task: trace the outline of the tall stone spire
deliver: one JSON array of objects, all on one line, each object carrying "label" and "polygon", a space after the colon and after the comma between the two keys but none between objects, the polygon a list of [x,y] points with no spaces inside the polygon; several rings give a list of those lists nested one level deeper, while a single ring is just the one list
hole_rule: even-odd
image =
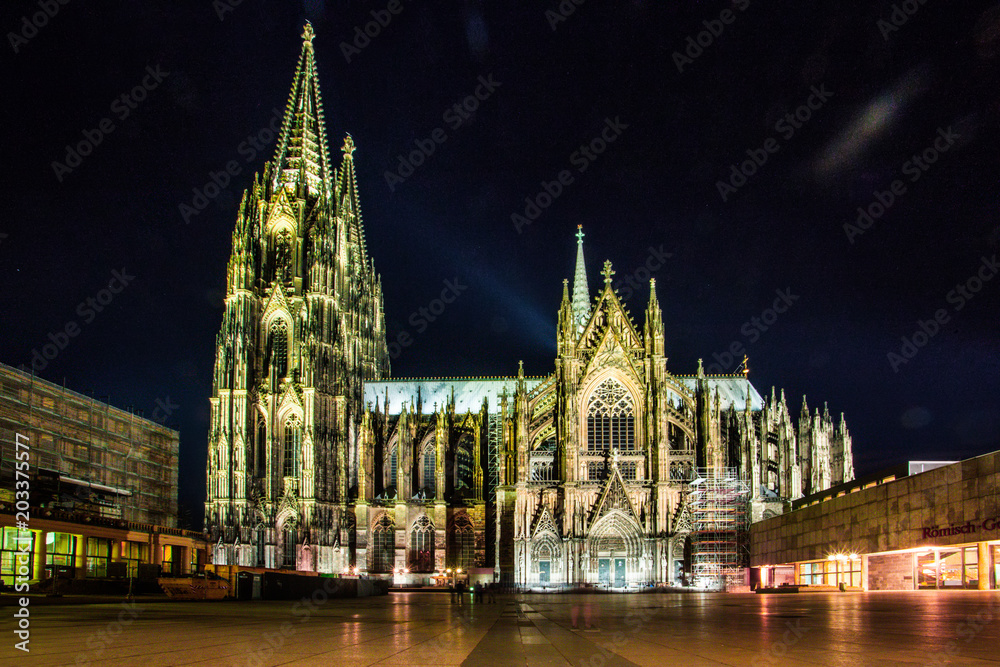
[{"label": "tall stone spire", "polygon": [[576,237],[578,242],[576,264],[572,296],[573,317],[577,327],[577,334],[581,334],[590,316],[590,297],[586,273],[583,249],[583,238],[582,225],[578,225],[578,230]]},{"label": "tall stone spire", "polygon": [[295,183],[306,188],[308,194],[314,196],[322,194],[331,199],[334,180],[329,153],[318,76],[314,57],[313,42],[314,33],[311,24],[307,22],[302,35],[303,43],[273,162],[271,189],[277,190],[287,183]]}]

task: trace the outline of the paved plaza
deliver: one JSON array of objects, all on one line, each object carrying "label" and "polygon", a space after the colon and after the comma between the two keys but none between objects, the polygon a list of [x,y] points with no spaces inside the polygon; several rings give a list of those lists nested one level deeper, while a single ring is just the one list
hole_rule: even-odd
[{"label": "paved plaza", "polygon": [[[759,596],[754,594],[502,595],[496,604],[454,604],[446,593],[396,593],[387,597],[309,602],[214,602],[138,601],[133,604],[31,604],[30,656],[14,649],[9,631],[0,659],[0,665],[214,665],[218,666],[325,665],[360,667],[367,665],[486,665],[493,667],[533,665],[613,666],[624,665],[875,665],[1000,664],[1000,593],[960,591],[941,593],[818,593]],[[5,618],[16,608],[4,606]]]}]

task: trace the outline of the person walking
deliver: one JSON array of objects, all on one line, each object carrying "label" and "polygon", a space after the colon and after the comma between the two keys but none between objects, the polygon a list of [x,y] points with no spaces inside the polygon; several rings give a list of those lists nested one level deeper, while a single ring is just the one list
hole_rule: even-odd
[{"label": "person walking", "polygon": [[458,597],[458,602],[459,606],[464,606],[464,598],[466,590],[466,585],[464,581],[459,581],[456,586]]}]

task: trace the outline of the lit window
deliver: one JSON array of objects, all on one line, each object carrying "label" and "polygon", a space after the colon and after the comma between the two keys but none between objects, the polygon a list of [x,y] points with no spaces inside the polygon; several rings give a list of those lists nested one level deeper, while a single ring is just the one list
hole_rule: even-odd
[{"label": "lit window", "polygon": [[634,430],[634,405],[631,395],[621,383],[610,378],[599,385],[589,399],[587,413],[587,449],[591,451],[630,450],[635,449]]}]

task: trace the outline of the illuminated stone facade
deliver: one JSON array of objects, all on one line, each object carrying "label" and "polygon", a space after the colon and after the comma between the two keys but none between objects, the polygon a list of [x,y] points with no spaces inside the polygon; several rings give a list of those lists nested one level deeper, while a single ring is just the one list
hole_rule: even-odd
[{"label": "illuminated stone facade", "polygon": [[451,567],[492,569],[504,580],[521,585],[627,584],[668,583],[677,580],[691,526],[685,497],[697,470],[737,469],[750,488],[754,516],[781,510],[783,502],[853,478],[851,440],[842,419],[836,427],[828,412],[792,416],[782,393],[765,401],[743,374],[721,376],[675,375],[667,370],[664,325],[653,282],[642,328],[637,327],[613,288],[611,262],[604,262],[603,287],[593,296],[587,283],[582,230],[577,235],[577,263],[572,287],[565,281],[556,332],[558,351],[554,372],[540,377],[471,378],[389,379],[380,283],[365,252],[349,136],[339,170],[329,167],[312,47],[308,28],[276,158],[244,198],[234,238],[224,323],[219,337],[209,452],[207,522],[220,561],[333,572],[355,567],[359,572],[428,574]]}]

